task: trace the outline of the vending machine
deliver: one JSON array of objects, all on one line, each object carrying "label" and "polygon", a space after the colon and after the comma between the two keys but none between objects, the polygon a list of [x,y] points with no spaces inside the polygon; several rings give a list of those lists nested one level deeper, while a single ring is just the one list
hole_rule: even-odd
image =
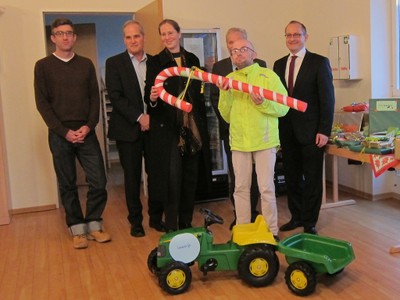
[{"label": "vending machine", "polygon": [[[210,100],[210,89],[211,83],[204,83],[204,95],[207,114],[207,120],[210,143],[210,153],[212,169],[212,179],[211,186],[205,179],[204,170],[200,164],[200,171],[196,198],[197,202],[213,201],[227,198],[229,194],[229,181],[227,163],[226,157],[222,142],[220,138],[218,123],[218,119]],[[212,28],[214,29],[182,29],[181,44],[186,50],[195,54],[199,58],[201,67],[207,72],[211,72],[214,63],[221,59],[220,38],[220,29]]]}]

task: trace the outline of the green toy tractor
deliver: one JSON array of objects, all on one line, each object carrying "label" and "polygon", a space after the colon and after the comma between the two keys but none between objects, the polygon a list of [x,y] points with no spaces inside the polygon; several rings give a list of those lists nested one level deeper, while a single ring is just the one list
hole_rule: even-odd
[{"label": "green toy tractor", "polygon": [[157,276],[162,289],[171,294],[179,294],[185,292],[191,284],[191,266],[196,262],[204,275],[211,271],[238,270],[240,278],[250,285],[258,287],[265,286],[271,283],[277,275],[279,268],[279,261],[275,252],[277,244],[263,217],[259,215],[254,223],[235,225],[232,231],[232,239],[225,244],[213,244],[213,233],[209,230],[209,226],[216,223],[222,224],[224,220],[207,209],[201,209],[204,219],[204,227],[190,228],[165,234],[160,239],[158,247],[152,250],[148,257],[148,269]]},{"label": "green toy tractor", "polygon": [[340,274],[347,265],[356,258],[350,243],[332,238],[304,233],[299,233],[289,237],[280,242],[275,240],[263,216],[259,214],[254,223],[235,225],[232,230],[232,238],[225,244],[213,244],[213,236],[208,226],[216,223],[223,224],[222,218],[214,214],[209,209],[201,209],[204,219],[204,227],[190,228],[165,234],[160,238],[159,245],[149,253],[147,264],[150,271],[157,276],[162,289],[171,294],[179,294],[185,292],[190,286],[192,276],[190,266],[197,262],[199,268],[205,276],[209,271],[218,271],[237,270],[241,279],[251,286],[260,287],[269,285],[276,277],[280,266],[276,251],[284,254],[288,265],[285,275],[285,281],[290,291],[299,296],[306,296],[312,294],[315,290],[317,282],[317,274],[325,273],[331,275]]}]

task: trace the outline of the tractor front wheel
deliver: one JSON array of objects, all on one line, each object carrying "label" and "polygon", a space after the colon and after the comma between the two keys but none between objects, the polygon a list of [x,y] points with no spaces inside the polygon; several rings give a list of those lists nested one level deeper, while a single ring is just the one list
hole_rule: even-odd
[{"label": "tractor front wheel", "polygon": [[160,270],[159,275],[159,283],[162,289],[170,294],[175,295],[183,293],[188,289],[191,283],[192,274],[189,266],[184,263],[175,261],[168,264]]}]

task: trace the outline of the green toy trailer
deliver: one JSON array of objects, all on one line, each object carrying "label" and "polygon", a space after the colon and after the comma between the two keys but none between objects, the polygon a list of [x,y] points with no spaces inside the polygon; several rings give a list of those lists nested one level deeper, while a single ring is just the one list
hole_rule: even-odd
[{"label": "green toy trailer", "polygon": [[355,257],[351,244],[348,242],[326,237],[304,233],[300,233],[287,238],[278,244],[278,251],[285,255],[286,260],[289,265],[285,273],[285,281],[290,290],[297,295],[301,296],[305,296],[314,292],[317,283],[316,276],[319,273],[327,273],[331,275],[335,275],[341,272]]}]

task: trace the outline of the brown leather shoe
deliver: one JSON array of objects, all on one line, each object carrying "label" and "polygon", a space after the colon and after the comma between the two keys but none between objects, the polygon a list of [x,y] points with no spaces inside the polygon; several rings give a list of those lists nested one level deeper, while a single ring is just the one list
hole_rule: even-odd
[{"label": "brown leather shoe", "polygon": [[73,238],[73,247],[76,249],[84,249],[88,247],[88,242],[86,234],[81,234],[79,235],[74,235]]},{"label": "brown leather shoe", "polygon": [[111,235],[102,230],[98,230],[100,231],[93,231],[88,234],[87,237],[90,240],[94,240],[98,242],[102,243],[106,242],[111,241]]}]

